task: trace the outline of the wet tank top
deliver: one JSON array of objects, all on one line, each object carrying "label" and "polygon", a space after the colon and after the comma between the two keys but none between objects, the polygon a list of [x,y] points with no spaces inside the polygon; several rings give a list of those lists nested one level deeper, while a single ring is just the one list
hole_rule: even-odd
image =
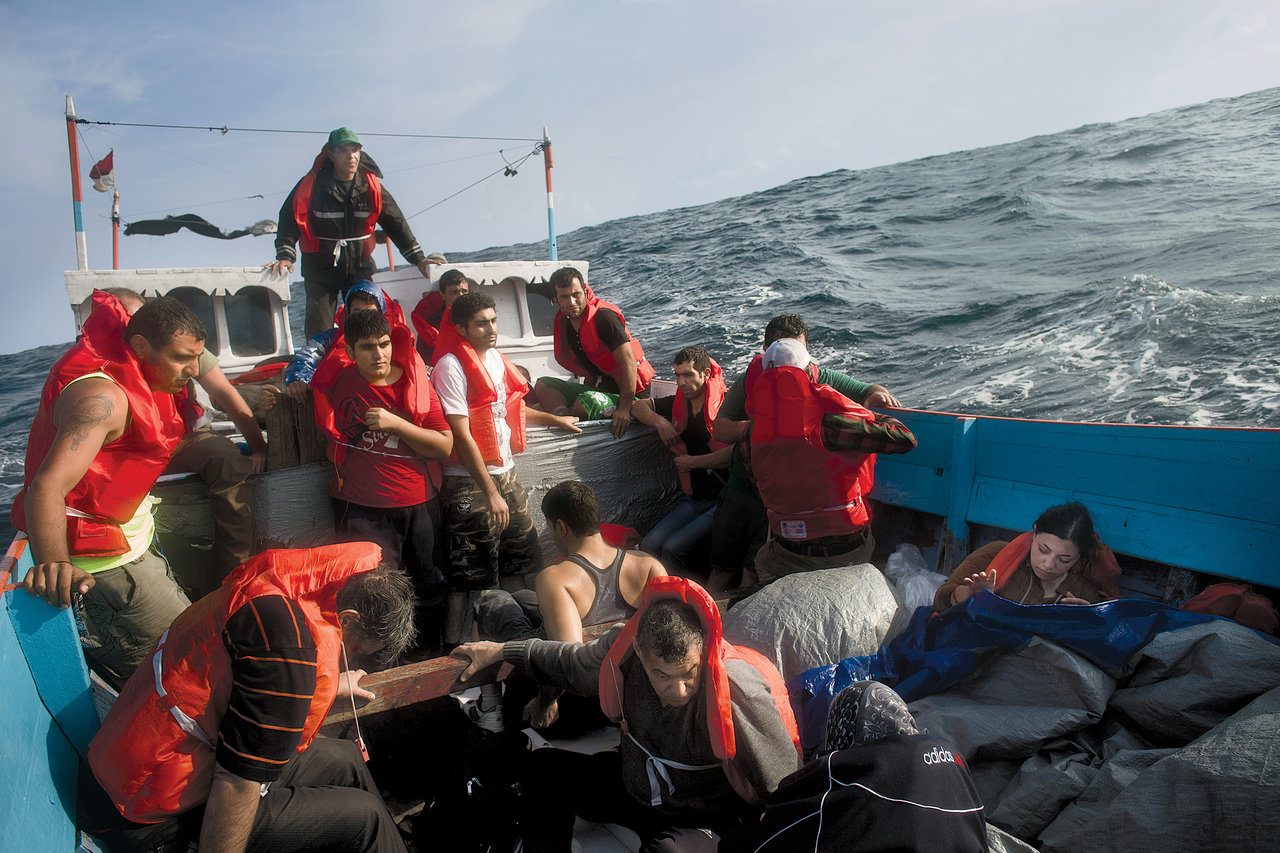
[{"label": "wet tank top", "polygon": [[603,571],[579,555],[573,554],[567,558],[584,569],[595,585],[596,589],[592,605],[582,621],[583,626],[604,624],[627,619],[635,613],[635,608],[628,605],[620,590],[620,574],[626,551],[618,549],[614,561]]}]

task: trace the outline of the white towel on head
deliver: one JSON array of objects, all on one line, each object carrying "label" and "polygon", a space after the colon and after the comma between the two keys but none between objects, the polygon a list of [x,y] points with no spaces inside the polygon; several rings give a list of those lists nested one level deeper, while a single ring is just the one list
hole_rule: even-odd
[{"label": "white towel on head", "polygon": [[800,340],[793,338],[783,338],[772,343],[765,351],[763,357],[763,368],[768,369],[780,366],[787,366],[806,369],[812,360],[805,346]]}]

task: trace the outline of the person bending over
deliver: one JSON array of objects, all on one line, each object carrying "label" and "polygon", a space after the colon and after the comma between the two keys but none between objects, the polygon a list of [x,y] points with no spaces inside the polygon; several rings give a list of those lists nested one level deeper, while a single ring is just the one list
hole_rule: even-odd
[{"label": "person bending over", "polygon": [[404,574],[382,562],[379,548],[371,543],[349,543],[309,549],[263,551],[233,572],[219,589],[188,608],[173,623],[144,666],[128,681],[90,745],[88,760],[94,778],[86,781],[80,824],[115,851],[184,850],[197,839],[201,851],[303,851],[316,850],[405,851],[405,847],[367,769],[357,743],[316,736],[334,702],[374,697],[358,685],[365,668],[395,660],[413,640],[412,584]]},{"label": "person bending over", "polygon": [[1078,502],[1051,507],[1040,514],[1030,532],[1021,534],[1011,542],[995,541],[979,548],[962,561],[935,595],[934,609],[940,611],[966,601],[979,589],[985,589],[1020,604],[1089,604],[1120,597],[1114,581],[1120,569],[1111,550],[1099,541],[1087,508]]},{"label": "person bending over", "polygon": [[455,654],[471,660],[461,679],[504,660],[536,678],[585,695],[599,694],[602,711],[624,727],[619,749],[588,755],[549,748],[531,752],[523,776],[520,826],[526,851],[569,851],[575,816],[629,826],[641,836],[642,850],[715,851],[722,836],[758,819],[763,801],[799,764],[798,737],[790,705],[776,668],[758,653],[723,641],[718,608],[702,588],[684,578],[660,577],[648,582],[636,616],[589,644],[575,644],[533,639],[504,643],[479,642],[460,647]]}]

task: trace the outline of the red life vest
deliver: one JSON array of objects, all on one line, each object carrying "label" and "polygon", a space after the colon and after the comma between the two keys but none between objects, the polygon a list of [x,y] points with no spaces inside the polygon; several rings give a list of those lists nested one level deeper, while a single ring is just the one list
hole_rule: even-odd
[{"label": "red life vest", "polygon": [[[293,211],[300,233],[298,244],[301,252],[314,254],[320,250],[320,239],[313,226],[311,201],[316,176],[324,164],[329,161],[329,147],[327,143],[314,162],[311,170],[304,176],[295,190]],[[372,257],[375,242],[371,236],[376,228],[382,208],[382,199],[380,182],[372,172],[360,166],[358,173],[363,173],[368,185],[371,202],[371,209],[360,233],[348,235],[340,235],[342,239],[361,239],[363,256]]]},{"label": "red life vest", "polygon": [[[586,305],[578,331],[580,344],[590,363],[586,365],[582,364],[574,350],[568,345],[567,330],[570,320],[562,311],[557,313],[553,329],[554,354],[558,363],[573,374],[589,378],[599,373],[607,374],[617,380],[620,375],[619,366],[613,354],[598,337],[593,319],[599,309],[607,309],[617,314],[626,328],[626,321],[618,307],[595,296],[588,285],[584,282]],[[645,357],[642,347],[627,330],[628,339],[637,364],[636,395],[648,387],[656,373]]]},{"label": "red life vest", "polygon": [[[298,604],[317,649],[317,682],[297,750],[301,754],[314,739],[336,696],[340,671],[341,632],[336,611],[336,595],[350,577],[374,569],[381,560],[381,550],[370,542],[358,542],[307,549],[271,550],[260,553],[232,572],[219,589],[197,601],[175,619],[162,643],[124,687],[89,747],[89,763],[96,777],[126,820],[153,824],[206,802],[217,762],[214,748],[232,688],[230,658],[220,636],[229,617],[250,599],[280,595]],[[171,708],[186,716],[194,734],[183,729]],[[157,692],[157,671],[165,696]]]},{"label": "red life vest", "polygon": [[426,293],[411,313],[410,317],[419,341],[426,347],[433,347],[439,335],[443,312],[445,308],[442,294],[438,290]]},{"label": "red life vest", "polygon": [[101,291],[93,291],[91,312],[78,339],[50,370],[30,432],[25,457],[24,486],[14,500],[10,514],[15,529],[28,531],[24,505],[26,493],[57,436],[52,415],[59,394],[74,380],[95,372],[106,373],[126,396],[129,405],[128,424],[122,436],[99,449],[83,477],[64,498],[69,511],[67,521],[68,548],[71,556],[96,557],[118,556],[130,550],[120,525],[131,519],[164,468],[185,431],[172,394],[152,390],[142,370],[141,362],[122,336],[130,318],[117,298]]},{"label": "red life vest", "polygon": [[753,421],[750,441],[751,463],[759,494],[766,507],[772,533],[788,540],[805,540],[851,533],[870,522],[864,498],[873,486],[875,455],[827,451],[821,440],[822,415],[833,412],[872,421],[875,417],[865,408],[847,399],[829,386],[817,384],[806,372],[794,367],[777,367],[761,372],[749,394],[746,410]]},{"label": "red life vest", "polygon": [[[314,392],[314,415],[317,426],[329,437],[327,455],[335,465],[341,466],[345,457],[347,446],[336,426],[334,403],[329,394],[338,375],[346,368],[356,369],[346,351],[345,338],[340,331],[332,348],[318,367],[310,383]],[[415,423],[419,417],[428,413],[431,408],[431,393],[426,366],[416,352],[412,333],[402,324],[391,323],[392,362],[403,370],[405,380],[404,392],[398,401],[408,415],[408,420]]]},{"label": "red life vest", "polygon": [[636,613],[626,624],[612,645],[601,667],[599,678],[599,693],[602,712],[628,731],[623,704],[625,676],[621,665],[634,654],[634,642],[642,615],[652,602],[666,598],[674,598],[689,604],[696,610],[705,631],[705,651],[700,688],[706,692],[707,726],[714,755],[719,760],[733,789],[748,803],[759,803],[762,797],[732,763],[737,753],[729,682],[725,661],[741,660],[755,668],[765,680],[780,717],[799,754],[801,749],[797,726],[784,683],[774,664],[754,649],[729,644],[723,637],[719,610],[709,594],[693,581],[675,576],[652,578],[644,588]]},{"label": "red life vest", "polygon": [[[446,309],[442,317],[439,337],[436,342],[433,358],[433,366],[446,354],[453,354],[459,360],[467,380],[467,394],[469,430],[486,465],[498,466],[503,462],[498,441],[498,431],[491,406],[498,401],[496,387],[475,350],[456,330],[451,318],[451,309]],[[504,372],[506,420],[511,433],[510,441],[512,455],[522,453],[526,445],[525,427],[526,421],[524,398],[528,385],[513,363],[499,352],[504,365]],[[455,439],[454,450],[447,459],[450,463],[461,464]]]}]

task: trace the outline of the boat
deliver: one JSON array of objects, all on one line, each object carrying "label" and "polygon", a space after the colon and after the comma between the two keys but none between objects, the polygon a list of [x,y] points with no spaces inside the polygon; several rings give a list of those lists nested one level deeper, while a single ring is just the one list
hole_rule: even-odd
[{"label": "boat", "polygon": [[[877,541],[885,553],[906,542],[919,547],[929,568],[946,573],[975,546],[1023,530],[1045,506],[1077,500],[1086,504],[1127,569],[1120,582],[1126,596],[1179,604],[1210,582],[1228,579],[1280,590],[1280,430],[1060,422],[905,409],[894,412],[918,437],[918,450],[878,460],[873,498]],[[75,828],[76,774],[108,697],[90,680],[72,614],[8,587],[0,620],[0,679],[7,685],[0,703],[10,734],[0,741],[0,774],[10,781],[0,811],[0,851],[95,849]],[[206,320],[212,348],[231,377],[292,352],[288,284],[255,268],[68,272],[65,285],[78,324],[93,288],[117,286],[180,298]],[[581,478],[596,488],[609,519],[645,529],[677,495],[670,459],[652,430],[636,425],[622,442],[613,440],[606,422],[594,422],[578,437],[547,429],[531,429],[527,452],[516,461],[540,530],[544,530],[535,494],[564,479]],[[273,455],[269,471],[255,477],[255,518],[262,547],[306,546],[326,539],[334,525],[326,495],[327,465],[292,438],[307,419],[282,407],[268,431]],[[587,270],[587,261],[513,261],[454,265],[495,295],[500,321],[499,348],[535,375],[562,374],[552,355],[550,332],[555,311],[545,279],[563,264]],[[157,484],[159,536],[175,563],[197,566],[213,527],[200,483],[182,477]],[[379,696],[361,711],[362,718],[444,695],[454,689],[462,663],[443,657],[376,673],[365,683]],[[411,267],[381,271],[374,280],[409,313],[421,295],[426,281]],[[22,577],[32,564],[24,538],[17,537],[0,565],[0,586]],[[348,724],[352,712],[338,710],[327,721],[336,730]],[[674,393],[673,382],[657,392]]]},{"label": "boat", "polygon": [[[1075,500],[1084,501],[1126,566],[1125,594],[1178,602],[1212,579],[1230,578],[1270,588],[1280,587],[1280,430],[1075,423],[1011,419],[906,409],[895,412],[918,436],[918,450],[878,460],[875,492],[877,539],[890,549],[909,537],[935,569],[945,572],[977,544],[1022,528],[1045,506]],[[99,713],[71,614],[12,589],[4,594],[5,618],[0,620],[0,676],[6,685],[3,711],[12,734],[0,744],[0,768],[10,781],[2,823],[25,831],[4,834],[0,849],[75,850],[74,797],[77,762],[97,727]],[[255,269],[68,272],[66,290],[79,319],[92,287],[121,286],[180,297],[210,319],[212,346],[232,375],[293,348],[287,325],[288,291]],[[649,428],[636,426],[625,441],[613,441],[606,422],[586,423],[582,437],[545,429],[530,431],[529,450],[517,460],[521,477],[533,494],[559,481],[576,475],[596,488],[613,519],[644,529],[676,494],[669,457]],[[560,262],[519,261],[457,266],[496,295],[504,322],[498,346],[539,375],[552,371],[549,324],[554,312],[544,290],[545,279]],[[324,463],[315,461],[266,472],[254,478],[260,541],[280,547],[313,545],[332,531]],[[373,674],[367,684],[379,696],[362,711],[362,717],[445,694],[455,686],[461,663],[444,657]],[[156,486],[158,527],[169,554],[196,552],[211,523],[198,481],[182,478]],[[413,268],[379,274],[377,282],[411,311],[425,283]],[[10,545],[0,576],[22,578],[31,561],[23,538]],[[267,306],[271,318],[242,323],[235,316],[246,305]],[[336,711],[328,722],[340,728],[352,712]]]}]

